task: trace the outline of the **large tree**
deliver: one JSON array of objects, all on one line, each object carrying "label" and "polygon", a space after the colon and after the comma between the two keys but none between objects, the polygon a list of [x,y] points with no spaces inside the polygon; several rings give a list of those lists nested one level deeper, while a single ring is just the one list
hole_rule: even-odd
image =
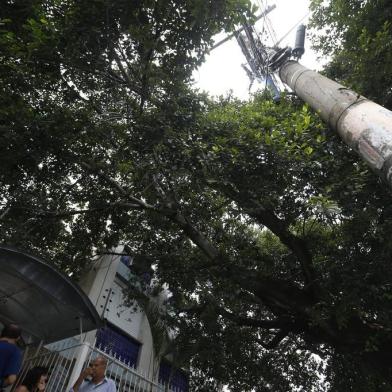
[{"label": "large tree", "polygon": [[[183,357],[191,362],[193,390],[213,390],[220,384],[228,384],[233,391],[348,390],[366,391],[391,390],[390,358],[392,339],[390,328],[392,287],[390,267],[392,215],[389,190],[301,103],[286,97],[278,106],[262,95],[246,104],[229,98],[214,102],[188,88],[192,69],[200,62],[213,33],[240,20],[247,2],[166,1],[116,2],[91,1],[87,10],[78,1],[7,2],[1,16],[1,138],[1,241],[41,253],[75,276],[86,268],[91,255],[108,252],[112,246],[123,242],[138,260],[139,274],[153,265],[157,285],[168,284],[171,292],[166,323],[176,330]],[[319,377],[327,377],[323,386]]]},{"label": "large tree", "polygon": [[[177,109],[186,106],[185,84],[189,81],[193,70],[202,60],[205,52],[211,44],[211,36],[223,29],[229,29],[250,12],[248,0],[222,1],[89,1],[26,1],[4,1],[0,11],[0,67],[1,145],[0,150],[2,204],[1,217],[3,241],[44,252],[66,269],[77,270],[80,263],[97,247],[109,247],[118,241],[113,219],[112,237],[97,235],[90,225],[105,233],[107,214],[89,221],[76,215],[70,226],[57,215],[48,220],[47,210],[64,210],[73,205],[93,209],[99,214],[101,201],[110,199],[111,190],[97,189],[91,176],[101,164],[119,163],[133,158],[142,178],[144,170],[143,149],[149,150],[162,136],[166,127],[176,128]],[[91,204],[88,188],[92,186],[100,193]],[[140,146],[139,159],[133,154],[132,143]],[[78,237],[86,243],[82,248],[72,239]],[[45,235],[40,231],[44,223]]]},{"label": "large tree", "polygon": [[[331,390],[388,390],[390,383],[388,359],[391,341],[389,326],[391,313],[390,301],[391,289],[390,243],[385,240],[391,233],[390,195],[373,175],[304,107],[286,100],[279,107],[261,96],[251,103],[222,102],[213,106],[207,117],[200,118],[199,131],[195,127],[184,135],[177,131],[160,149],[157,205],[148,205],[154,213],[150,224],[161,227],[162,214],[167,220],[167,226],[144,242],[145,231],[140,231],[140,251],[152,257],[160,283],[167,282],[173,294],[168,307],[173,316],[171,321],[179,332],[178,339],[196,369],[201,369],[203,379],[213,379],[229,384],[232,390],[286,391],[302,386],[306,390],[328,388],[319,385],[317,374],[326,374]],[[326,361],[321,363],[311,353],[316,353]]]}]

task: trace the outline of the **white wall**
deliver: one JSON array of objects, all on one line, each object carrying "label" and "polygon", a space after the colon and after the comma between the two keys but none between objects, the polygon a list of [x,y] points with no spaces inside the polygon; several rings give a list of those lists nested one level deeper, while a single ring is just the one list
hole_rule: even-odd
[{"label": "white wall", "polygon": [[140,310],[135,312],[133,304],[131,307],[125,304],[125,299],[123,294],[124,286],[120,280],[115,279],[111,288],[110,297],[109,301],[107,304],[104,316],[108,321],[138,340],[143,315]]},{"label": "white wall", "polygon": [[[125,286],[116,276],[116,272],[120,264],[120,256],[115,256],[107,255],[96,260],[90,271],[81,279],[80,284],[81,288],[85,291],[95,306],[100,316],[142,344],[139,354],[138,366],[137,367],[138,371],[150,378],[154,376],[154,353],[151,331],[146,315],[139,310],[135,312],[133,308],[125,305],[125,299],[123,293]],[[118,247],[113,253],[121,253],[124,248]],[[91,334],[88,334],[88,341],[94,340]]]},{"label": "white wall", "polygon": [[129,306],[125,304],[125,298],[123,292],[125,286],[119,279],[115,278],[112,287],[110,298],[108,302],[104,316],[108,321],[138,341],[142,344],[139,354],[138,369],[151,377],[153,370],[152,368],[154,355],[153,342],[150,327],[146,316],[140,309],[136,311],[134,305]]},{"label": "white wall", "polygon": [[[94,262],[90,270],[80,281],[80,286],[86,293],[96,308],[100,316],[102,316],[105,310],[105,306],[107,302],[107,297],[110,289],[114,281],[117,269],[120,262],[120,257],[116,255],[106,255],[101,257]],[[118,253],[122,252],[122,246],[115,249],[114,253]]]}]

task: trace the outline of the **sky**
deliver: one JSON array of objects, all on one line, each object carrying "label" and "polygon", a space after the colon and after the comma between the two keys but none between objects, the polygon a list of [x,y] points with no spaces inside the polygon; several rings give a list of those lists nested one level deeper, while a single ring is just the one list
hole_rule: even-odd
[{"label": "sky", "polygon": [[[194,73],[195,87],[208,92],[212,95],[226,95],[229,90],[232,90],[234,95],[245,100],[249,95],[249,88],[250,82],[241,64],[245,63],[245,59],[235,38],[234,38],[211,51],[207,57],[205,63]],[[306,25],[309,14],[308,8],[310,0],[254,0],[253,2],[261,9],[275,4],[276,8],[267,15],[278,40],[289,32],[291,28],[300,22]],[[310,41],[307,39],[305,43],[305,53],[300,61],[305,66],[311,69],[318,70],[322,67],[317,61],[316,54],[310,49]],[[283,47],[288,46],[293,46],[295,41],[296,26],[279,45]],[[259,34],[265,25],[265,21],[259,20],[255,25]],[[213,41],[217,42],[226,37],[226,32],[215,36]],[[258,86],[255,84],[251,91],[256,91]]]}]

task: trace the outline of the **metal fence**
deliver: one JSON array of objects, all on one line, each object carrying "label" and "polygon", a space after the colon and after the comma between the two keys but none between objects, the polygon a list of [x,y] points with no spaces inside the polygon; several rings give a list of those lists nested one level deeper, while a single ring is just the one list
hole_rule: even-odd
[{"label": "metal fence", "polygon": [[39,350],[39,352],[29,357],[24,361],[22,371],[20,372],[19,379],[15,385],[18,385],[20,381],[23,381],[28,371],[34,367],[41,366],[49,369],[50,377],[47,386],[47,392],[62,392],[66,391],[79,351],[79,346],[73,346],[57,351],[51,351],[44,347]]},{"label": "metal fence", "polygon": [[[46,392],[65,392],[70,389],[78,374],[75,374],[74,370],[85,368],[88,364],[98,356],[102,356],[106,358],[108,362],[106,376],[114,380],[117,386],[117,392],[155,392],[168,391],[167,387],[158,384],[149,379],[147,376],[139,373],[133,368],[126,365],[116,358],[101,350],[86,343],[79,343],[70,346],[69,342],[53,350],[54,347],[46,346],[39,350],[39,352],[27,358],[24,362],[23,368],[20,374],[19,380],[23,380],[28,370],[36,366],[42,366],[48,368],[50,375],[46,390]],[[87,351],[87,355],[80,367],[77,363],[83,349]]]}]

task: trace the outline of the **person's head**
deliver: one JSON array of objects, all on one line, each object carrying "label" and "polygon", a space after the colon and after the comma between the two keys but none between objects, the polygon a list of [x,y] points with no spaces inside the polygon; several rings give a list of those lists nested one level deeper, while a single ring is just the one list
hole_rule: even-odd
[{"label": "person's head", "polygon": [[38,366],[29,370],[26,375],[22,383],[30,392],[38,392],[45,391],[46,385],[48,378],[48,369],[44,367],[40,367]]},{"label": "person's head", "polygon": [[15,341],[15,342],[20,338],[21,334],[21,330],[19,326],[15,324],[8,324],[4,326],[4,327],[1,334],[1,338],[4,338]]},{"label": "person's head", "polygon": [[99,356],[89,364],[92,369],[92,377],[93,381],[104,379],[106,370],[107,365],[107,361],[105,357]]}]

